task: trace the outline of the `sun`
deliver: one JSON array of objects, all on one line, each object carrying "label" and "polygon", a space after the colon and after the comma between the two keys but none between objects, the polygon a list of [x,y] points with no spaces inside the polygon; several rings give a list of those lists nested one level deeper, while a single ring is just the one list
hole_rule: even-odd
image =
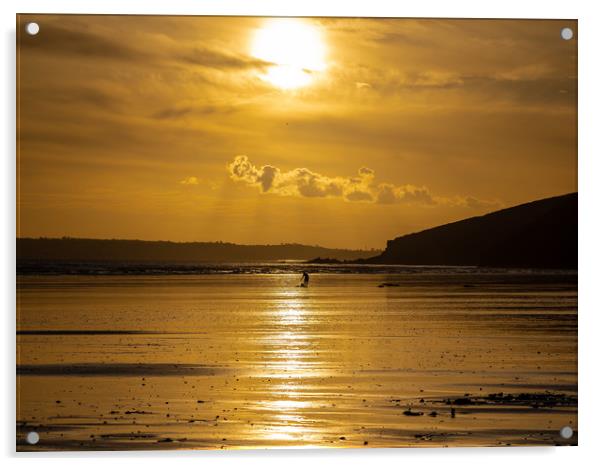
[{"label": "sun", "polygon": [[260,75],[262,79],[282,89],[292,89],[308,85],[313,81],[316,75],[326,69],[326,48],[320,30],[305,20],[293,19],[271,19],[266,22],[264,26],[257,30],[251,46],[251,54],[256,58],[272,64]]}]

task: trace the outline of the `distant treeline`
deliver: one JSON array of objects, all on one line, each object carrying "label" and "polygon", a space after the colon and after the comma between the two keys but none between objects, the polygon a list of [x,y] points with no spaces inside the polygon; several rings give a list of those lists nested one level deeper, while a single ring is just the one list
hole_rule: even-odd
[{"label": "distant treeline", "polygon": [[111,239],[89,239],[64,237],[65,238],[17,238],[17,260],[98,261],[156,261],[193,262],[250,262],[288,260],[308,260],[317,256],[334,258],[340,260],[351,260],[372,257],[381,251],[375,250],[361,250],[331,249],[322,247],[297,244],[263,245],[244,245],[220,242],[178,242]]}]

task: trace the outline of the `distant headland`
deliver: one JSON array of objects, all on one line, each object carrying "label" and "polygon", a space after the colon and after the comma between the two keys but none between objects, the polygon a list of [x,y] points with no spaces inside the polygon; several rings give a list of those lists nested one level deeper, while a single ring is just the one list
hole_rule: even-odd
[{"label": "distant headland", "polygon": [[[571,193],[565,195],[534,201],[480,216],[470,218],[399,237],[387,242],[387,247],[380,255],[365,259],[354,260],[353,263],[382,264],[479,266],[530,268],[553,268],[576,269],[578,261],[578,193]],[[329,257],[312,259],[316,263],[342,263],[338,258]]]}]

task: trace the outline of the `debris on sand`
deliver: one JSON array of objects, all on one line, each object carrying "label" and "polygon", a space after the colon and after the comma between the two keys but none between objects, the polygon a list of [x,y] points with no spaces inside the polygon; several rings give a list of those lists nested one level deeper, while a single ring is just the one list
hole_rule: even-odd
[{"label": "debris on sand", "polygon": [[543,392],[545,393],[520,393],[516,394],[499,392],[500,393],[492,393],[485,396],[479,396],[471,397],[467,395],[454,399],[449,398],[441,401],[447,405],[463,406],[474,405],[501,405],[524,406],[530,406],[534,408],[544,407],[573,406],[577,406],[577,401],[576,397],[561,393]]},{"label": "debris on sand", "polygon": [[526,393],[512,394],[500,392],[500,393],[489,394],[485,397],[482,397],[483,402],[489,404],[507,404],[514,405],[531,406],[535,408],[540,407],[573,406],[577,406],[577,401],[576,397],[560,393],[544,392],[546,393]]},{"label": "debris on sand", "polygon": [[446,404],[463,405],[469,405],[474,404],[473,399],[472,401],[470,397],[463,397],[453,400],[447,400]]},{"label": "debris on sand", "polygon": [[409,408],[402,413],[406,416],[421,416],[425,413],[421,412],[412,411],[411,408]]},{"label": "debris on sand", "polygon": [[390,287],[398,287],[402,286],[398,283],[385,282],[378,285],[379,288]]}]

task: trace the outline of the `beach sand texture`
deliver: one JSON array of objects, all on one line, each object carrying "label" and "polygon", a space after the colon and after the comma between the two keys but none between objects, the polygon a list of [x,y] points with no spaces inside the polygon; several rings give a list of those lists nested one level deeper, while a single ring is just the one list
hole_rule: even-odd
[{"label": "beach sand texture", "polygon": [[[576,445],[577,437],[577,274],[424,272],[418,273],[312,273],[310,288],[298,288],[299,274],[239,274],[140,276],[19,276],[17,287],[17,450],[86,450],[263,448],[272,447],[393,447],[536,445]],[[570,424],[576,433],[568,441],[560,437],[559,429]],[[33,430],[41,435],[38,445],[27,445],[26,435]]]}]

